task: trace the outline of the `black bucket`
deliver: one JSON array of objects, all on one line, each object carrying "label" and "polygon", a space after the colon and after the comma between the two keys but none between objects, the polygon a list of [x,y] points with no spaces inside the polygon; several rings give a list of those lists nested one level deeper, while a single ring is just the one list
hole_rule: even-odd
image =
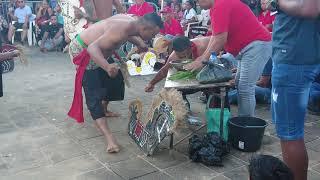
[{"label": "black bucket", "polygon": [[264,135],[265,127],[268,125],[266,121],[262,119],[254,117],[235,117],[230,119],[228,123],[229,131],[229,140],[233,147],[242,151],[249,152],[254,152],[260,149],[262,141]]}]

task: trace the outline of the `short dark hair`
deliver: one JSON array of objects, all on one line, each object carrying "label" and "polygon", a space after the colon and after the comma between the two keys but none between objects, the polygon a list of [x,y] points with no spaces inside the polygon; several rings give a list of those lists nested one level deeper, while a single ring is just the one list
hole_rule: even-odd
[{"label": "short dark hair", "polygon": [[195,5],[195,2],[192,0],[187,0],[186,2],[190,4],[192,7],[193,9]]},{"label": "short dark hair", "polygon": [[142,18],[142,21],[144,21],[152,24],[157,26],[161,29],[163,29],[164,25],[163,26],[163,22],[161,18],[158,14],[154,13],[147,13],[149,14],[145,14]]},{"label": "short dark hair", "polygon": [[266,155],[256,155],[251,158],[249,166],[249,170],[250,180],[293,180],[294,178],[292,171],[280,160],[279,159],[272,156]]},{"label": "short dark hair", "polygon": [[55,13],[51,15],[50,18],[51,20],[51,17],[57,17],[57,15]]},{"label": "short dark hair", "polygon": [[174,51],[181,52],[191,47],[191,42],[188,37],[182,36],[179,36],[175,37],[172,41],[172,47]]}]

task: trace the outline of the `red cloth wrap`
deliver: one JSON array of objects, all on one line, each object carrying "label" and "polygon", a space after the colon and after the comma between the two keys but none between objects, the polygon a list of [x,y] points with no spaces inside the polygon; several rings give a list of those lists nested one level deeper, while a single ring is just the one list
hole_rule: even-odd
[{"label": "red cloth wrap", "polygon": [[72,104],[70,109],[68,113],[68,116],[74,119],[79,123],[83,123],[84,122],[83,109],[83,101],[82,88],[82,84],[83,76],[86,70],[86,66],[87,66],[90,60],[90,56],[86,49],[83,49],[82,52],[75,57],[73,59],[73,63],[78,66],[77,68],[75,80],[74,95]]}]

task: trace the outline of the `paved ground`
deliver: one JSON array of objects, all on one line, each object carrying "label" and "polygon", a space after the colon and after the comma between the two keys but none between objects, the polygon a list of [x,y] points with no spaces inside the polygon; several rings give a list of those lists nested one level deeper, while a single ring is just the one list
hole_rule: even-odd
[{"label": "paved ground", "polygon": [[[252,153],[244,153],[234,150],[224,160],[224,167],[209,167],[190,162],[187,156],[187,142],[182,143],[174,151],[169,152],[166,145],[162,145],[160,150],[152,157],[146,157],[128,137],[126,131],[128,121],[127,114],[128,110],[127,106],[128,102],[136,98],[142,99],[146,106],[151,103],[152,95],[143,93],[143,87],[151,77],[140,77],[131,79],[135,87],[127,90],[125,101],[112,104],[112,109],[121,113],[123,117],[116,119],[110,119],[110,124],[122,147],[120,154],[112,155],[106,153],[103,138],[94,128],[90,117],[86,111],[86,123],[80,125],[71,120],[66,118],[66,113],[70,104],[72,96],[74,67],[73,68],[66,54],[56,53],[42,54],[36,49],[26,51],[28,52],[30,64],[25,68],[18,63],[14,72],[4,75],[5,97],[0,99],[0,180],[14,180],[18,179],[25,180],[89,180],[146,179],[211,180],[220,180],[227,179],[244,180],[248,179],[247,165]],[[306,138],[310,160],[309,180],[320,180],[320,118],[308,114],[306,126]],[[270,125],[265,134],[262,148],[258,153],[270,154],[281,157],[279,141],[274,135],[274,127]],[[191,98],[193,111],[203,115],[203,105],[195,96]],[[261,106],[257,108],[258,116],[270,121],[269,107]],[[185,129],[180,132],[177,139],[190,130]]]}]

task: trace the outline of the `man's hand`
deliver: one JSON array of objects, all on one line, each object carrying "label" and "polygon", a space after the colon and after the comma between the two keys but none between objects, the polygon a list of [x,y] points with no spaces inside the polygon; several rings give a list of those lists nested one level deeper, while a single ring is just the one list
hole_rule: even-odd
[{"label": "man's hand", "polygon": [[113,63],[111,65],[110,63],[107,67],[107,72],[110,77],[114,77],[117,76],[119,70],[119,66],[117,64]]},{"label": "man's hand", "polygon": [[145,92],[152,92],[154,89],[154,85],[149,83],[145,88]]},{"label": "man's hand", "polygon": [[203,68],[204,64],[201,62],[203,62],[203,58],[201,56],[199,57],[194,61],[191,63],[184,66],[185,71],[186,70],[192,71],[201,70],[199,69]]}]

